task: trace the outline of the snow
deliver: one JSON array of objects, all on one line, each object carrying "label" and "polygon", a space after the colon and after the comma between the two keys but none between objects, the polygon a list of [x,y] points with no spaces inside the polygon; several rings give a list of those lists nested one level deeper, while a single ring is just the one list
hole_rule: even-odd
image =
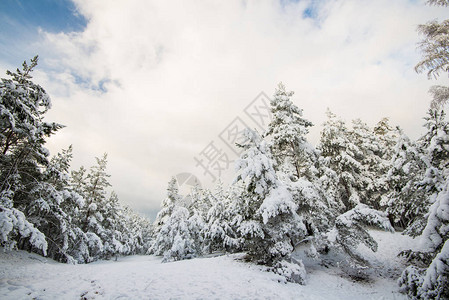
[{"label": "snow", "polygon": [[337,219],[337,223],[345,226],[349,228],[353,226],[355,222],[363,222],[368,225],[377,226],[380,228],[391,231],[394,231],[394,229],[391,225],[387,217],[386,213],[369,208],[366,204],[358,204],[356,207],[339,216]]},{"label": "snow", "polygon": [[447,262],[449,261],[449,242],[446,241],[443,246],[441,252],[437,254],[436,258],[432,262],[426,272],[422,288],[425,290],[430,290],[434,289],[437,284],[441,286],[447,284],[446,279],[447,281],[447,275],[445,276],[443,275],[449,273]]},{"label": "snow", "polygon": [[267,224],[270,218],[272,218],[283,213],[292,213],[296,211],[297,207],[293,201],[291,194],[284,185],[280,185],[280,186],[276,188],[271,190],[269,194],[264,200],[258,211],[262,215],[264,224]]},{"label": "snow", "polygon": [[[280,275],[264,271],[263,267],[243,262],[241,254],[226,255],[215,257],[199,258],[168,263],[161,263],[162,258],[153,256],[132,256],[118,259],[118,261],[100,261],[84,265],[75,265],[61,264],[41,256],[23,251],[4,252],[0,250],[0,299],[7,299],[144,299],[327,299],[406,299],[405,295],[399,294],[395,277],[403,267],[396,255],[399,250],[408,248],[415,242],[411,238],[394,233],[375,231],[371,233],[379,243],[379,252],[371,254],[372,268],[371,282],[358,282],[343,275],[340,268],[320,266],[318,262],[311,259],[304,263],[307,270],[306,286],[287,282]],[[382,269],[383,273],[375,272]]]},{"label": "snow", "polygon": [[442,191],[437,195],[435,202],[431,206],[429,211],[429,215],[426,226],[423,232],[422,237],[422,246],[424,250],[430,251],[434,251],[438,247],[444,242],[443,238],[449,230],[449,179],[444,186]]},{"label": "snow", "polygon": [[10,248],[14,248],[16,242],[13,240],[9,240],[8,237],[11,234],[15,234],[19,233],[23,237],[29,237],[30,241],[30,244],[37,248],[42,250],[43,254],[46,255],[48,246],[43,233],[36,229],[33,224],[27,221],[25,215],[20,211],[14,208],[9,209],[4,207],[0,205],[0,230],[1,234],[0,238],[0,242],[2,245],[6,245]]}]

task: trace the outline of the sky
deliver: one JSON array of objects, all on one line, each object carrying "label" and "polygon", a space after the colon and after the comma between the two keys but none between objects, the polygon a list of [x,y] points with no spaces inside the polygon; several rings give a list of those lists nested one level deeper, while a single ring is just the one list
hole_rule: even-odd
[{"label": "sky", "polygon": [[[314,125],[308,137],[313,146],[317,143],[327,107],[350,125],[351,120],[360,118],[371,126],[386,116],[392,125],[399,125],[410,138],[417,139],[423,132],[423,120],[431,99],[427,90],[439,80],[428,80],[425,74],[417,74],[412,67],[421,59],[417,44],[420,39],[415,27],[430,20],[447,18],[448,8],[426,6],[423,1],[399,0],[365,0],[169,1],[127,0],[120,1],[98,0],[1,0],[0,8],[0,76],[4,78],[7,69],[13,70],[38,53],[40,58],[33,80],[43,86],[51,97],[53,105],[46,119],[67,125],[47,142],[47,147],[53,155],[73,144],[73,169],[95,164],[95,158],[107,153],[110,181],[122,202],[143,214],[154,217],[166,192],[167,182],[176,175],[184,193],[194,178],[204,186],[212,186],[219,179],[228,182],[234,177],[233,163],[240,153],[233,145],[238,132],[247,127],[263,130],[270,117],[267,104],[279,81],[295,93],[292,99]],[[447,84],[447,78],[440,78],[441,83]]]}]

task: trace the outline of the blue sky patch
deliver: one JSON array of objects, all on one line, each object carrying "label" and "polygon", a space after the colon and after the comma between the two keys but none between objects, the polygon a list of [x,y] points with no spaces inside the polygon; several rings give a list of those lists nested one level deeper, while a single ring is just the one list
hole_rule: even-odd
[{"label": "blue sky patch", "polygon": [[77,12],[74,3],[68,0],[41,0],[37,1],[33,0],[1,0],[0,5],[1,34],[15,31],[14,26],[18,25],[21,27],[39,27],[48,32],[64,32],[81,31],[85,28],[87,21],[84,17]]},{"label": "blue sky patch", "polygon": [[87,24],[87,20],[80,14],[77,11],[74,3],[69,0],[0,0],[0,51],[3,57],[2,60],[12,65],[16,65],[26,59],[34,57],[39,51],[35,45],[39,38],[39,28],[47,32],[55,33],[60,32],[71,32],[84,30]]}]

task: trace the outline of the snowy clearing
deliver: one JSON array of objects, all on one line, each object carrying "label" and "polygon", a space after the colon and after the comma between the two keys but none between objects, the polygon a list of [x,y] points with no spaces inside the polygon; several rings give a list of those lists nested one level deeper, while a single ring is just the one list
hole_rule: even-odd
[{"label": "snowy clearing", "polygon": [[85,265],[70,265],[58,263],[35,254],[22,251],[0,253],[0,299],[7,299],[407,299],[398,290],[395,276],[401,262],[395,257],[399,250],[409,247],[416,241],[402,235],[376,231],[371,231],[373,235],[379,243],[379,252],[370,255],[369,259],[373,266],[370,270],[371,280],[367,282],[358,282],[344,275],[339,268],[322,266],[310,260],[305,262],[308,272],[308,282],[305,286],[289,283],[280,283],[278,275],[263,271],[261,267],[242,262],[239,254],[188,260],[162,264],[161,258],[153,256],[134,256],[121,258],[117,261],[101,261]]}]

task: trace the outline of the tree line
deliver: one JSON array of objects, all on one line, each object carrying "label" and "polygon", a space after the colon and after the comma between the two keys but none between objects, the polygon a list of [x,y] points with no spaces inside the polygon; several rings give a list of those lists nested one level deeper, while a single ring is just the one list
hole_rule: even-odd
[{"label": "tree line", "polygon": [[0,87],[1,98],[0,107],[0,239],[1,246],[39,252],[60,262],[79,263],[86,263],[99,259],[110,258],[115,255],[125,255],[142,253],[149,238],[151,227],[146,219],[120,204],[115,193],[108,193],[107,155],[96,159],[96,164],[87,170],[83,167],[75,171],[70,171],[72,156],[72,145],[51,158],[49,152],[44,146],[46,139],[65,126],[52,122],[43,121],[45,114],[51,107],[50,98],[43,88],[31,81],[31,73],[39,60],[37,56],[31,60],[31,64],[23,63],[23,69],[7,73],[11,78],[1,80]]},{"label": "tree line", "polygon": [[447,242],[449,221],[448,209],[449,139],[449,127],[443,109],[431,108],[424,119],[425,135],[413,142],[400,128],[391,126],[385,117],[372,128],[358,118],[350,126],[328,110],[318,146],[314,148],[307,140],[306,136],[312,123],[304,118],[302,111],[291,100],[293,93],[280,83],[271,101],[273,119],[264,133],[246,129],[245,142],[240,145],[244,150],[236,164],[237,178],[226,187],[221,183],[213,190],[195,188],[189,198],[180,197],[175,178],[169,182],[167,196],[156,219],[149,254],[164,255],[164,261],[179,260],[216,252],[247,252],[246,259],[266,266],[276,273],[286,276],[287,281],[304,283],[306,271],[301,261],[292,257],[292,251],[300,248],[307,255],[324,261],[329,253],[341,255],[355,269],[362,270],[368,262],[358,250],[360,243],[376,252],[378,244],[367,229],[374,227],[389,231],[401,230],[403,234],[421,237],[422,247],[399,253],[410,264],[401,277],[401,290],[413,296],[428,297],[447,295]]}]

